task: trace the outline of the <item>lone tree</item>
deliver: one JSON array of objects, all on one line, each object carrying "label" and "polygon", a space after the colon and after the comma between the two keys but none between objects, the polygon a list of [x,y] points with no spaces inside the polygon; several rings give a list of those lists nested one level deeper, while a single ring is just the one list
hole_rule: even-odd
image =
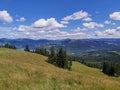
[{"label": "lone tree", "polygon": [[26,51],[30,52],[29,46],[27,45],[26,44],[24,51]]}]

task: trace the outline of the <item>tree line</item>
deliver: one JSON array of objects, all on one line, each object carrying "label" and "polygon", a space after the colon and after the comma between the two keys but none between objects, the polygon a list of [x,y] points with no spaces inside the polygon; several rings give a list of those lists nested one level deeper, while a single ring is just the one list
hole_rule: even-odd
[{"label": "tree line", "polygon": [[16,46],[6,43],[5,45],[1,46],[1,48],[7,48],[12,49],[16,49]]}]

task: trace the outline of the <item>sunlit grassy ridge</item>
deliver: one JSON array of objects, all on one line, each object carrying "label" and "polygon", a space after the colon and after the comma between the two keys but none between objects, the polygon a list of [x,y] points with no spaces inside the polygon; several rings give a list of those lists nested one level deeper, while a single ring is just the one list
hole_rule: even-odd
[{"label": "sunlit grassy ridge", "polygon": [[73,64],[72,71],[69,71],[58,68],[46,62],[47,59],[48,58],[37,54],[25,52],[23,51],[19,51],[7,49],[0,49],[0,90],[120,90],[120,79],[118,78],[109,77],[103,74],[100,70],[92,68],[87,67],[79,63],[75,62],[73,62]]}]

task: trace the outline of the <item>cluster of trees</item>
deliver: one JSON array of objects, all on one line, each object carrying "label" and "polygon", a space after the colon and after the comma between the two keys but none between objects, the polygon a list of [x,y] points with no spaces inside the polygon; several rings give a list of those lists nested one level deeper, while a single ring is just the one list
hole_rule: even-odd
[{"label": "cluster of trees", "polygon": [[[40,54],[46,56],[48,56],[48,62],[57,66],[61,68],[67,69],[71,70],[72,63],[72,59],[71,61],[70,57],[68,57],[66,51],[61,48],[60,49],[56,51],[54,47],[52,46],[50,49],[50,51],[47,51],[47,49],[43,47],[41,48],[35,48],[35,50],[31,51],[34,53]],[[26,45],[24,51],[26,51],[31,52],[30,50],[28,45]]]},{"label": "cluster of trees", "polygon": [[49,56],[49,53],[46,48],[42,47],[40,48],[34,48],[36,49],[32,52],[39,54],[46,56]]},{"label": "cluster of trees", "polygon": [[73,61],[69,59],[67,55],[66,51],[61,48],[60,47],[58,51],[57,49],[57,53],[54,47],[52,46],[50,49],[50,53],[48,58],[48,62],[57,66],[61,68],[67,69],[71,70],[72,62]]},{"label": "cluster of trees", "polygon": [[17,48],[13,45],[11,45],[7,43],[2,47],[6,48],[15,49]]},{"label": "cluster of trees", "polygon": [[32,51],[31,52],[29,47],[30,46],[26,45],[24,51],[26,51],[39,54],[46,56],[49,56],[49,53],[46,48],[43,47],[39,48],[34,48],[36,49]]},{"label": "cluster of trees", "polygon": [[118,63],[108,62],[104,62],[103,65],[102,72],[108,75],[113,76],[120,76],[120,64]]},{"label": "cluster of trees", "polygon": [[26,51],[30,52],[29,46],[27,45],[26,44],[24,51]]}]

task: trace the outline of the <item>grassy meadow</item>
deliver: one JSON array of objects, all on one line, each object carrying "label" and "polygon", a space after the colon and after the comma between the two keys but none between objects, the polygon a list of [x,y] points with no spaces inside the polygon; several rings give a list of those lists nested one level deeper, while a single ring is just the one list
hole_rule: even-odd
[{"label": "grassy meadow", "polygon": [[120,78],[118,77],[110,77],[102,73],[101,70],[93,68],[88,67],[81,64],[77,62],[73,62],[72,71],[61,69],[46,62],[47,58],[47,57],[40,55],[32,53],[21,51],[14,50],[8,49],[3,49],[5,48],[1,49],[0,50],[0,90],[120,90]]}]

